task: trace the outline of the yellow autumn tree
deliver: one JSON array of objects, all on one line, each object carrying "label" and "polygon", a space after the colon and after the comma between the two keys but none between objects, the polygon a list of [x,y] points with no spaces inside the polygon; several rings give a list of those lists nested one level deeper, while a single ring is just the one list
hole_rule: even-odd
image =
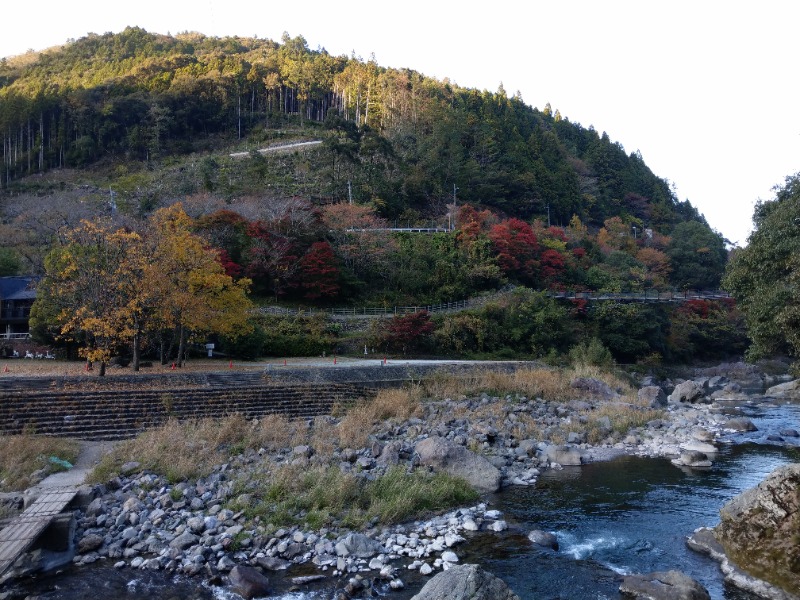
[{"label": "yellow autumn tree", "polygon": [[193,221],[179,204],[154,213],[145,235],[112,226],[106,220],[82,221],[78,227],[63,232],[61,245],[50,252],[45,261],[46,275],[39,285],[31,317],[31,328],[47,330],[58,339],[80,344],[79,354],[91,361],[100,363],[99,374],[104,376],[108,359],[126,347],[132,352],[134,371],[138,369],[143,338],[159,336],[164,330],[174,331],[178,344],[178,362],[183,364],[188,340],[214,333],[233,339],[251,330],[247,317],[252,306],[246,295],[250,280],[244,279],[235,282],[224,271],[217,251],[206,246],[202,238],[192,232]]},{"label": "yellow autumn tree", "polygon": [[107,362],[120,347],[132,342],[137,332],[135,314],[139,290],[135,272],[140,269],[142,239],[137,233],[114,227],[108,222],[100,220],[83,220],[79,226],[64,233],[62,244],[51,251],[45,259],[46,275],[38,286],[35,307],[32,311],[32,326],[45,321],[58,339],[81,343],[79,353],[89,361],[100,363],[99,375],[104,375]]},{"label": "yellow autumn tree", "polygon": [[157,328],[174,330],[178,345],[178,364],[184,364],[187,342],[214,332],[233,339],[250,331],[251,326],[247,318],[252,305],[247,296],[250,280],[242,279],[235,281],[225,273],[216,250],[206,246],[204,240],[192,231],[194,223],[179,203],[157,211],[149,220],[148,245],[151,255],[143,276],[142,286],[157,300],[153,323]]}]

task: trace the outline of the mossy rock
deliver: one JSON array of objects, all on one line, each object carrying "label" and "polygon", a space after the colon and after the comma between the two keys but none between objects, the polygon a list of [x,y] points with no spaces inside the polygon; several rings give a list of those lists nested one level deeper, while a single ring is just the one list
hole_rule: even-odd
[{"label": "mossy rock", "polygon": [[721,522],[715,530],[716,537],[721,543],[730,559],[749,574],[779,587],[793,594],[800,594],[800,464],[791,464],[775,470],[755,488],[751,488],[729,501],[721,510]]}]

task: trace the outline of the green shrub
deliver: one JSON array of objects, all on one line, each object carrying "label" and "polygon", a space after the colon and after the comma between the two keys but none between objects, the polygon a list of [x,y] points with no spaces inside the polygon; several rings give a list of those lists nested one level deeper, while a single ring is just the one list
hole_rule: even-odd
[{"label": "green shrub", "polygon": [[575,346],[570,349],[569,353],[570,363],[576,366],[580,365],[604,367],[610,367],[614,365],[614,360],[611,353],[602,343],[598,338],[591,338],[588,342],[584,341]]}]

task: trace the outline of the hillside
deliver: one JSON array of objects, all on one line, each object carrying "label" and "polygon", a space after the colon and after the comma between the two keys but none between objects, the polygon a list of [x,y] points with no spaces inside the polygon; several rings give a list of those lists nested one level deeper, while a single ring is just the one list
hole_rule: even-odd
[{"label": "hillside", "polygon": [[[655,176],[637,154],[628,155],[606,135],[570,122],[548,106],[542,111],[527,106],[519,96],[467,89],[408,70],[384,69],[374,62],[309,50],[304,38],[285,35],[281,43],[258,39],[205,37],[196,33],[165,37],[131,27],[120,34],[93,35],[52,50],[0,61],[0,127],[4,168],[0,180],[3,189],[12,189],[28,176],[57,168],[75,168],[135,162],[159,169],[176,156],[211,153],[212,158],[195,165],[181,188],[166,191],[178,195],[207,190],[229,197],[276,187],[280,192],[329,201],[348,198],[348,180],[354,201],[375,204],[381,216],[394,219],[410,209],[427,215],[451,200],[456,186],[458,201],[491,207],[511,216],[547,219],[564,226],[575,213],[587,224],[599,226],[613,215],[669,233],[677,222],[700,218],[690,204],[677,202],[666,181]],[[308,136],[326,140],[322,151],[296,165],[270,165],[258,168],[244,181],[228,181],[218,175],[225,165],[218,160],[230,148],[251,149],[273,141]],[[126,193],[126,183],[110,173],[106,182]]]},{"label": "hillside", "polygon": [[[363,303],[382,306],[447,302],[518,284],[535,289],[624,291],[717,288],[727,257],[723,240],[687,201],[678,201],[666,180],[654,175],[638,153],[629,154],[607,134],[576,124],[550,107],[530,108],[520,96],[465,88],[406,69],[386,69],[374,62],[309,49],[302,36],[275,41],[245,38],[213,38],[194,33],[165,36],[130,27],[119,34],[92,35],[56,48],[0,61],[0,275],[45,272],[45,255],[84,219],[103,217],[110,225],[147,234],[157,210],[181,202],[195,232],[218,255],[229,277],[250,277],[256,301],[314,305]],[[669,328],[676,315],[627,309],[625,316],[606,309],[549,310],[552,302],[527,296],[475,318],[500,329],[475,331],[475,322],[453,320],[440,349],[497,353],[512,345],[518,353],[546,354],[554,348],[565,352],[577,339],[597,337],[627,360],[651,353],[687,354],[666,338],[699,347],[713,337],[727,339],[737,331],[697,334],[713,315],[716,330],[738,321],[732,307],[693,306],[677,313],[683,329]],[[628,344],[631,322],[659,330],[637,346]],[[521,327],[511,343],[501,324],[503,311]],[[438,233],[422,234],[391,231],[408,226],[437,228]],[[590,319],[577,336],[564,319]],[[552,339],[532,338],[531,328],[550,328]],[[285,325],[285,336],[295,336],[294,325],[272,324],[273,333]],[[613,323],[629,323],[616,333],[608,333]]]}]

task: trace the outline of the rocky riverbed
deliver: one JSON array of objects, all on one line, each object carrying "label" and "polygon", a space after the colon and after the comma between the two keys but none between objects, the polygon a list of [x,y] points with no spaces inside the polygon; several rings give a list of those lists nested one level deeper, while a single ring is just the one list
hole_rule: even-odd
[{"label": "rocky riverbed", "polygon": [[[257,519],[248,519],[245,508],[250,500],[234,483],[258,472],[263,463],[309,465],[324,459],[303,444],[276,452],[250,451],[232,457],[206,477],[171,485],[165,477],[142,470],[137,463],[127,463],[116,478],[86,490],[86,507],[78,514],[76,565],[110,560],[117,569],[148,569],[179,573],[226,585],[245,597],[266,596],[274,573],[299,564],[307,565],[310,572],[292,583],[300,589],[323,578],[335,584],[338,598],[353,598],[371,589],[403,589],[409,573],[433,575],[459,563],[458,548],[468,531],[503,532],[507,527],[502,514],[482,502],[427,520],[386,527],[373,526],[354,532],[338,524],[312,531],[297,526],[278,528]],[[423,403],[424,414],[379,428],[365,447],[334,450],[334,457],[323,457],[345,471],[374,479],[390,468],[441,470],[464,477],[479,491],[492,492],[507,486],[532,486],[543,470],[604,460],[623,454],[671,458],[676,465],[693,468],[713,468],[714,454],[721,439],[753,427],[747,419],[731,414],[738,403],[753,401],[742,390],[777,381],[767,379],[760,373],[740,367],[726,375],[703,375],[684,382],[644,382],[634,403],[598,379],[582,378],[572,381],[573,399],[558,401],[520,396],[495,397],[488,394]],[[659,410],[657,417],[630,429],[621,426],[615,415]],[[774,433],[791,440],[798,432],[788,430]],[[794,398],[790,385],[781,400]],[[534,533],[531,544],[543,538]]]}]

